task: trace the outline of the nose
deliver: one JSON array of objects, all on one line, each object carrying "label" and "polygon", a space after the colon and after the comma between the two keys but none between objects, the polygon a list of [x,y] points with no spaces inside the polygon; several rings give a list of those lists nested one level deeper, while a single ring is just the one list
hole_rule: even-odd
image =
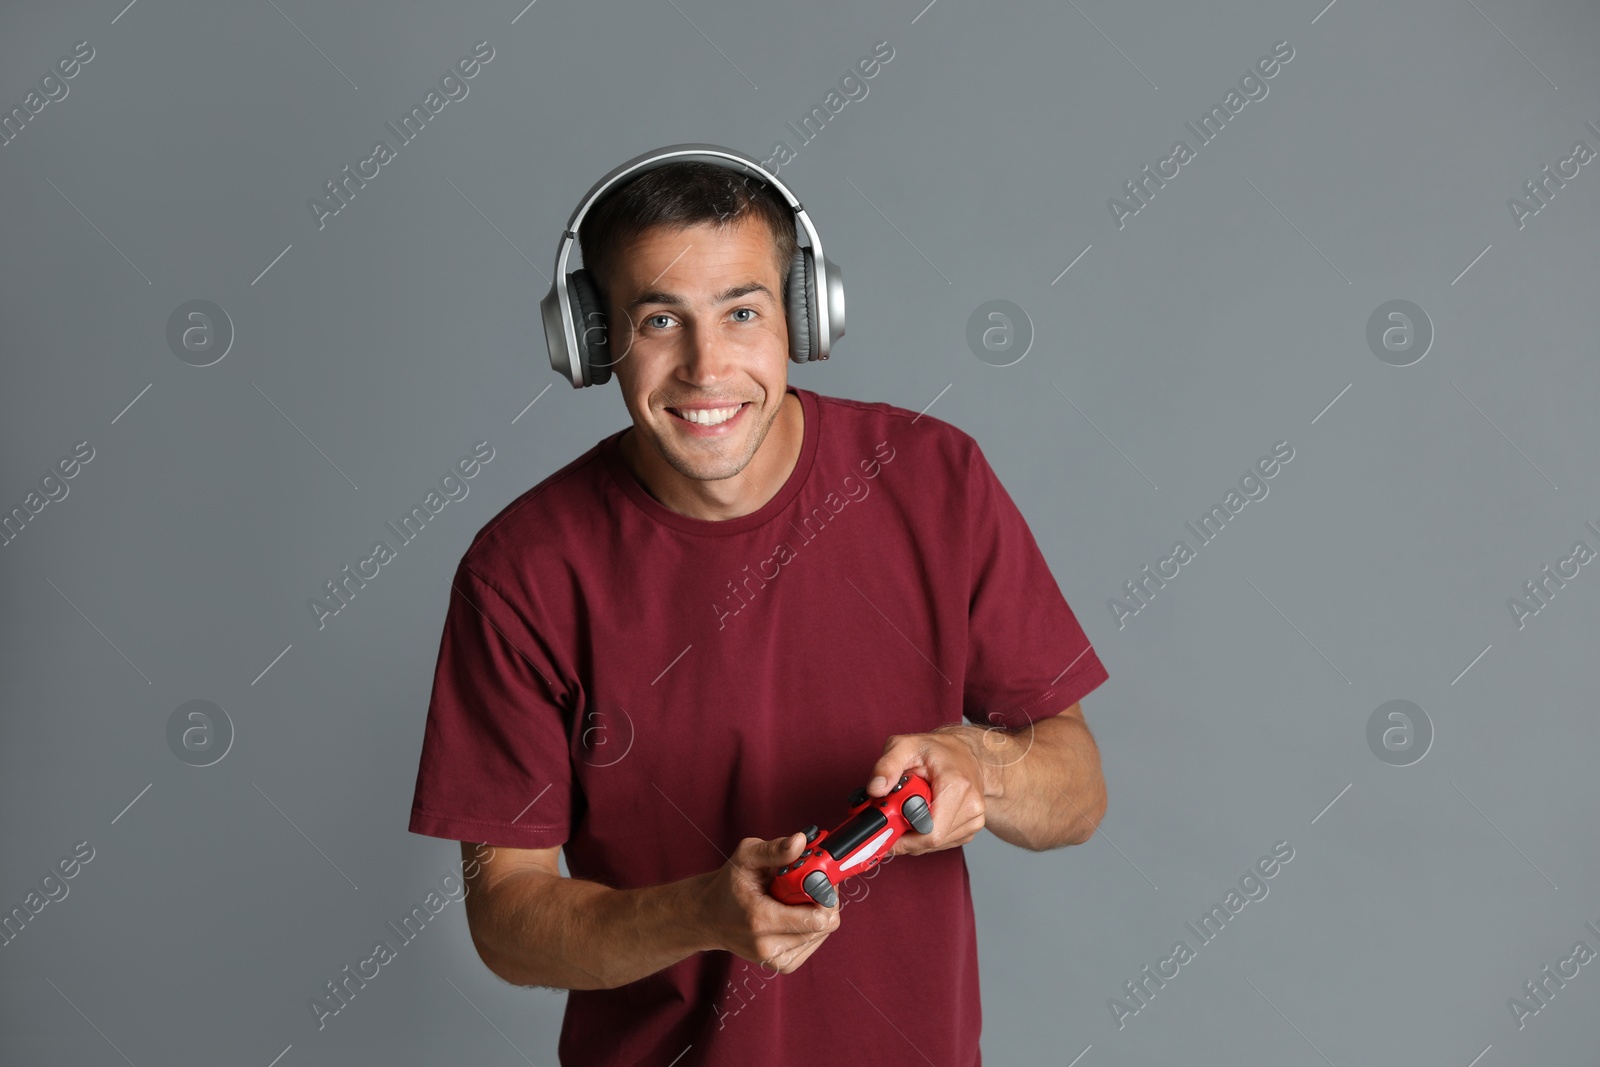
[{"label": "nose", "polygon": [[684,381],[701,388],[712,388],[732,378],[732,347],[724,343],[713,327],[691,326],[686,331],[680,376]]}]

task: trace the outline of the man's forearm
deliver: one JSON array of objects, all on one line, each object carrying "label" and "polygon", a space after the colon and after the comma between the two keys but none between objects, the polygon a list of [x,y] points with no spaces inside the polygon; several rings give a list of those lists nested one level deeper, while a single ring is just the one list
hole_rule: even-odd
[{"label": "man's forearm", "polygon": [[622,890],[541,871],[517,871],[496,882],[492,893],[481,896],[471,925],[474,942],[489,969],[510,983],[560,989],[605,989],[627,984],[711,948],[699,923],[685,920],[696,913],[705,875],[657,886]]},{"label": "man's forearm", "polygon": [[1106,807],[1106,792],[1097,748],[1085,723],[1075,715],[1046,718],[1017,732],[966,725],[962,727],[984,767],[985,827],[1008,843],[1039,851],[1085,842],[1093,834]]}]

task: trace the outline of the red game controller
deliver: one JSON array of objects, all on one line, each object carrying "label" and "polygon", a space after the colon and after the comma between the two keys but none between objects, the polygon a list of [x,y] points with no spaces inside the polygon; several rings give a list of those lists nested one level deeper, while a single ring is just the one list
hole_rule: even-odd
[{"label": "red game controller", "polygon": [[831,908],[838,902],[836,887],[844,879],[874,868],[908,829],[923,834],[932,832],[931,790],[926,778],[909,772],[883,798],[869,798],[865,787],[856,791],[849,799],[850,811],[844,821],[831,832],[820,834],[816,825],[805,827],[807,847],[795,862],[779,869],[769,886],[771,894],[783,903],[794,905],[814,903]]}]

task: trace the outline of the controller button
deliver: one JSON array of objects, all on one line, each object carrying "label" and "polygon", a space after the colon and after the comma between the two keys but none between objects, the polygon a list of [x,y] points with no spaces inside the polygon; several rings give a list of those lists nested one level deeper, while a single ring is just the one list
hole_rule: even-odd
[{"label": "controller button", "polygon": [[803,831],[808,845],[814,842],[820,833],[818,826],[814,824],[806,827]]},{"label": "controller button", "polygon": [[867,791],[865,787],[862,787],[853,792],[848,800],[848,804],[852,807],[856,806],[864,802],[867,798]]}]

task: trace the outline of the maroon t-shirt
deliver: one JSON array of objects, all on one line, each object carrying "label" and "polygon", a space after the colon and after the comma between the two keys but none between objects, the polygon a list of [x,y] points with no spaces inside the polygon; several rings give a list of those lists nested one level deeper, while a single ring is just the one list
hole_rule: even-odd
[{"label": "maroon t-shirt", "polygon": [[[720,867],[743,837],[777,838],[813,824],[831,830],[894,734],[920,733],[963,720],[1014,728],[1068,709],[1109,677],[1054,580],[1028,526],[970,435],[943,421],[890,405],[825,396],[790,385],[804,411],[803,445],[793,473],[758,511],[723,522],[685,517],[656,501],[625,465],[613,434],[512,502],[477,534],[452,580],[409,827],[415,833],[516,848],[563,847],[570,875],[620,889],[664,884]],[[963,848],[899,857],[841,884],[841,924],[795,972],[783,976],[724,951],[701,952],[616,990],[570,990],[558,1048],[562,1064],[664,1067],[815,1067],[870,1046],[884,1062],[930,1061],[944,1067],[978,1066],[981,1013],[975,920]]]}]

